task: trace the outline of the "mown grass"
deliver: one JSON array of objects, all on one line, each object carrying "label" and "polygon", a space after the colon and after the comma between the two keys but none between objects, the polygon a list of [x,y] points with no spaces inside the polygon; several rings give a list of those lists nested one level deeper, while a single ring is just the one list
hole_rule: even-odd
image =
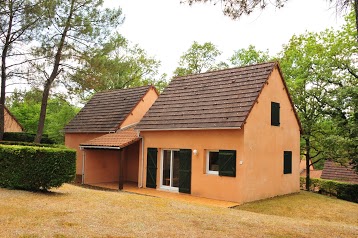
[{"label": "mown grass", "polygon": [[[52,190],[53,194],[43,194],[12,190],[0,189],[0,237],[358,237],[358,224],[357,217],[358,205],[347,202],[327,198],[314,194],[302,193],[303,199],[296,199],[295,195],[272,199],[261,202],[244,205],[235,209],[201,205],[176,200],[139,195],[121,192],[114,192],[91,190],[67,184],[60,188]],[[304,215],[302,204],[294,202],[308,199],[319,204],[311,204],[314,209],[310,213],[316,212],[315,217]],[[284,202],[275,202],[276,199],[289,199],[291,208],[277,207]],[[330,211],[334,218],[328,219],[323,215]],[[241,209],[250,209],[253,211],[246,211]],[[269,208],[276,205],[276,209]]]},{"label": "mown grass", "polygon": [[263,214],[302,219],[315,220],[319,220],[333,222],[339,222],[347,224],[358,225],[358,204],[353,203],[326,196],[304,191],[299,192],[301,193],[287,195],[263,200],[249,203],[236,207],[236,209],[248,211]]}]

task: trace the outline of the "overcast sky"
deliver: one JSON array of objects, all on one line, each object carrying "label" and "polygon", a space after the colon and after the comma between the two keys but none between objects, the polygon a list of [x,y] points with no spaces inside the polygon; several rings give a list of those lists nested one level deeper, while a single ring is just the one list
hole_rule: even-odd
[{"label": "overcast sky", "polygon": [[160,73],[167,73],[170,77],[177,66],[180,57],[191,45],[195,41],[201,43],[212,42],[223,52],[222,59],[228,59],[234,51],[252,44],[262,51],[268,49],[271,55],[278,53],[284,44],[288,42],[292,35],[304,33],[306,31],[320,31],[330,27],[339,28],[343,22],[343,17],[336,14],[335,10],[324,0],[289,0],[283,9],[268,8],[262,11],[258,11],[249,17],[244,17],[238,20],[234,21],[222,14],[220,3],[215,6],[208,4],[196,4],[190,7],[186,4],[180,4],[180,0],[106,0],[107,7],[114,6],[121,6],[126,21],[118,28],[119,32],[132,42],[138,44],[162,63]]}]

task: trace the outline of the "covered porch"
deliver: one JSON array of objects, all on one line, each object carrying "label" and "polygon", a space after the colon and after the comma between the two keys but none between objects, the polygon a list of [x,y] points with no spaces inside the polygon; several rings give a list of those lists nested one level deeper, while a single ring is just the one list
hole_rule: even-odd
[{"label": "covered porch", "polygon": [[112,188],[115,184],[116,189],[123,189],[126,183],[138,187],[139,163],[139,158],[141,141],[136,131],[132,128],[119,131],[117,133],[107,134],[86,142],[80,145],[81,149],[83,152],[82,184],[96,186],[99,184],[111,184]]}]

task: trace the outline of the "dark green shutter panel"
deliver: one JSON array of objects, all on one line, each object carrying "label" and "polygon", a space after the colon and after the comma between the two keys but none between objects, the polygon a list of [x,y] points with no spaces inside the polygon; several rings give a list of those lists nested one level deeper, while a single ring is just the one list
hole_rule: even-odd
[{"label": "dark green shutter panel", "polygon": [[284,174],[291,174],[292,172],[292,151],[284,151]]},{"label": "dark green shutter panel", "polygon": [[221,176],[225,176],[236,177],[236,151],[234,150],[220,150],[219,153],[219,175]]},{"label": "dark green shutter panel", "polygon": [[179,192],[183,193],[187,193],[190,194],[191,192],[191,167],[192,151],[189,149],[180,149],[179,154]]},{"label": "dark green shutter panel", "polygon": [[156,188],[156,183],[157,165],[157,148],[148,148],[147,151],[147,174],[146,183],[146,187],[152,188]]},{"label": "dark green shutter panel", "polygon": [[275,102],[271,102],[271,125],[275,126],[279,126],[280,124],[280,104]]}]

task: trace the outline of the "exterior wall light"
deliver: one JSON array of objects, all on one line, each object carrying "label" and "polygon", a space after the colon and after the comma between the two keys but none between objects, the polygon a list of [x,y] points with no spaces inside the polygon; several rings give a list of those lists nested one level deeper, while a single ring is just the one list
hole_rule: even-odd
[{"label": "exterior wall light", "polygon": [[193,152],[194,155],[197,155],[198,154],[198,150],[194,149]]}]

